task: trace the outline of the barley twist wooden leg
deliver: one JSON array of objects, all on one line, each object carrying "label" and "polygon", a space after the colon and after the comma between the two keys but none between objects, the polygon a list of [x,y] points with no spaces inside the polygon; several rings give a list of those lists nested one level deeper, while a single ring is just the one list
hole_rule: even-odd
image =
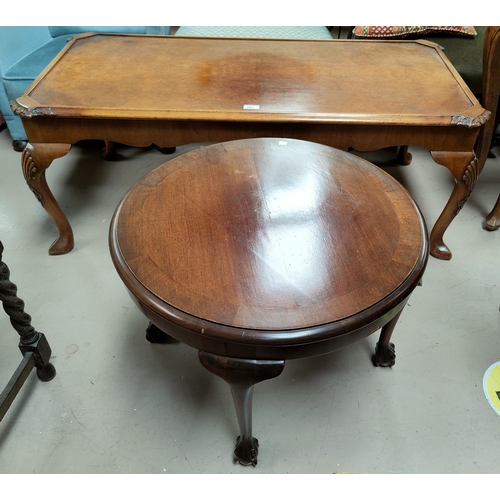
[{"label": "barley twist wooden leg", "polygon": [[31,318],[24,310],[24,303],[17,295],[17,288],[15,284],[10,281],[10,271],[6,264],[2,261],[3,249],[2,243],[0,241],[0,299],[13,327],[18,333],[21,338],[19,348],[23,354],[32,353],[35,359],[35,365],[37,369],[37,374],[40,380],[45,381],[51,380],[55,377],[56,373],[54,366],[50,362],[51,350],[44,334],[36,331],[31,324]]}]

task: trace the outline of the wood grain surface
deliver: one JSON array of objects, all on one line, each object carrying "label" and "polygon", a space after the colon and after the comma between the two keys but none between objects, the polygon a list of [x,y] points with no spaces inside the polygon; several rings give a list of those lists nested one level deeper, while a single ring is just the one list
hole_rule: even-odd
[{"label": "wood grain surface", "polygon": [[[426,235],[421,215],[407,192],[391,177],[370,163],[355,156],[329,147],[297,140],[255,139],[218,144],[198,149],[178,157],[149,173],[128,193],[118,208],[111,227],[112,255],[122,277],[130,274],[127,285],[137,297],[146,289],[168,305],[189,315],[215,323],[245,329],[283,330],[304,328],[339,321],[382,302],[405,282],[416,267],[422,268],[425,259]],[[417,277],[407,287],[414,289]]]},{"label": "wood grain surface", "polygon": [[318,121],[354,123],[449,125],[451,117],[464,114],[476,116],[484,111],[437,45],[421,41],[279,40],[144,36],[82,35],[75,38],[53,64],[39,77],[18,102],[40,114],[59,116],[103,118],[181,119],[281,121],[285,113],[288,121]]}]

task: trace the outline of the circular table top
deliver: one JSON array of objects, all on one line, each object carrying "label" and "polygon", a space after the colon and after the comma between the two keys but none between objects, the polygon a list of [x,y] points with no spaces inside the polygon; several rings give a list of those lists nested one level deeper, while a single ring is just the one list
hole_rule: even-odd
[{"label": "circular table top", "polygon": [[390,176],[374,165],[351,154],[315,143],[285,139],[251,139],[216,144],[194,150],[175,158],[147,174],[124,198],[117,209],[110,231],[111,251],[115,265],[130,290],[138,297],[146,289],[168,310],[217,324],[244,330],[297,330],[339,321],[376,306],[402,286],[414,287],[427,259],[427,239],[425,225],[418,209],[406,190]]}]

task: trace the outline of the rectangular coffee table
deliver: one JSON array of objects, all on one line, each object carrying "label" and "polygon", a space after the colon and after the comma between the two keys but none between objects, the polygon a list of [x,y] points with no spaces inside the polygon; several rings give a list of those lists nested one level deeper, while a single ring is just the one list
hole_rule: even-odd
[{"label": "rectangular coffee table", "polygon": [[448,168],[455,180],[455,186],[431,233],[430,242],[431,255],[448,260],[452,255],[443,240],[444,233],[469,197],[480,173],[474,150],[479,128],[489,117],[448,60],[438,45],[423,41],[300,40],[210,38],[162,36],[86,34],[74,37],[22,96],[11,103],[12,109],[21,116],[29,141],[22,157],[23,173],[30,188],[54,221],[60,234],[49,250],[50,255],[68,253],[74,246],[71,226],[45,181],[45,172],[54,159],[64,156],[77,140],[96,139],[140,147],[155,144],[160,147],[173,147],[196,142],[216,142],[259,137],[278,137],[311,141],[338,148],[368,151],[392,146],[413,145],[429,149],[435,162]]}]

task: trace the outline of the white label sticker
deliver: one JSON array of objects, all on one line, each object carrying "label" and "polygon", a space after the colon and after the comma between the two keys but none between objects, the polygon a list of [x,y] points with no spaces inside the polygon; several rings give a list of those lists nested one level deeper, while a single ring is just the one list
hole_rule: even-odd
[{"label": "white label sticker", "polygon": [[287,145],[287,141],[284,141],[280,140],[278,144],[284,146],[286,146]]},{"label": "white label sticker", "polygon": [[244,106],[243,104],[243,109],[252,110],[256,110],[260,109],[260,105],[246,104]]}]

